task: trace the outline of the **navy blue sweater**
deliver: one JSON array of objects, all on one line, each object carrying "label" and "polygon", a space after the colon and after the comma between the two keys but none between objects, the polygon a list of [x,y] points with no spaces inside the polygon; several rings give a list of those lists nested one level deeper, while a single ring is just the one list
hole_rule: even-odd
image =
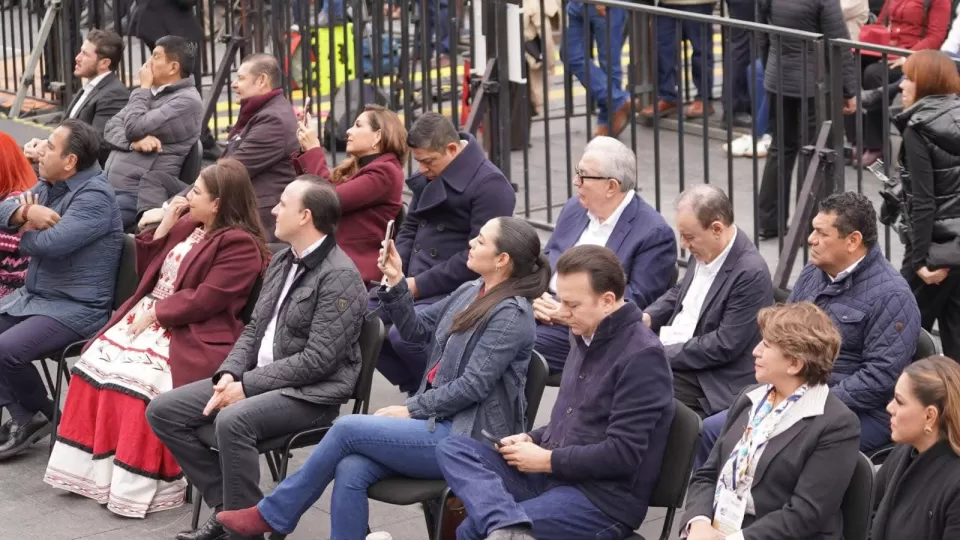
[{"label": "navy blue sweater", "polygon": [[658,337],[642,324],[642,311],[634,304],[629,302],[601,322],[589,347],[580,337],[571,337],[572,347],[565,365],[559,393],[548,425],[529,434],[537,444],[552,451],[552,475],[557,482],[574,485],[605,514],[635,529],[640,526],[645,516],[653,488],[658,478],[665,446],[674,413],[672,373]]}]

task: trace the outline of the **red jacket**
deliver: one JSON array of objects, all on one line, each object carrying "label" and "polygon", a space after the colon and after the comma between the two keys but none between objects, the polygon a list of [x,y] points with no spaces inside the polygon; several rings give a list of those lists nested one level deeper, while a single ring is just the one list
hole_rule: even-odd
[{"label": "red jacket", "polygon": [[[930,0],[929,12],[925,14],[924,10],[925,0],[887,0],[878,18],[880,23],[887,25],[890,30],[891,46],[903,48],[915,51],[929,49],[939,50],[946,38],[952,19],[952,0]],[[928,27],[924,31],[924,22]]]},{"label": "red jacket", "polygon": [[[404,170],[394,154],[382,154],[368,164],[360,168],[356,174],[348,180],[335,186],[341,201],[342,216],[336,232],[337,244],[354,262],[366,283],[383,278],[376,264],[388,221],[395,219],[402,206],[401,194],[404,183]],[[298,164],[308,174],[316,174],[322,176],[326,173],[326,160],[322,148],[314,148],[298,157]],[[394,225],[399,228],[399,223]]]},{"label": "red jacket", "polygon": [[[169,356],[174,388],[210,377],[223,362],[245,327],[238,318],[258,277],[264,268],[264,262],[256,242],[250,234],[238,229],[227,229],[214,234],[195,245],[181,264],[172,295],[156,303],[156,312],[159,324],[171,331]],[[187,216],[179,220],[164,238],[153,241],[153,230],[142,233],[136,240],[137,271],[140,281],[135,293],[115,313],[97,337],[118,322],[133,306],[155,288],[165,256],[178,244],[189,236],[200,223]]]}]

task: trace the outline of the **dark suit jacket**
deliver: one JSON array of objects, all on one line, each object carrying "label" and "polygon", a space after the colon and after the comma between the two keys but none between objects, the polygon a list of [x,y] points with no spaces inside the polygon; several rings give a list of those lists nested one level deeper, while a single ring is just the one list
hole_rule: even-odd
[{"label": "dark suit jacket", "polygon": [[[101,138],[99,160],[102,167],[105,163],[111,148],[103,139],[105,127],[108,121],[127,105],[130,95],[129,90],[117,76],[115,72],[111,72],[91,91],[80,108],[75,118],[93,126]],[[67,119],[80,97],[82,92],[77,92],[64,112]]]},{"label": "dark suit jacket", "polygon": [[159,38],[169,35],[182,36],[198,44],[202,50],[203,30],[193,10],[194,2],[190,0],[136,0],[136,5],[132,33],[146,42],[151,50]]},{"label": "dark suit jacket", "polygon": [[[657,211],[636,195],[624,210],[606,244],[618,257],[628,278],[625,297],[643,310],[667,290],[676,265],[677,255],[676,241],[673,231]],[[557,220],[556,227],[544,249],[553,270],[564,251],[574,246],[589,223],[587,211],[580,203],[578,197],[573,197],[566,203]]]},{"label": "dark suit jacket", "polygon": [[[245,327],[239,317],[257,278],[263,270],[265,264],[256,243],[250,233],[232,228],[217,232],[195,245],[181,263],[172,295],[157,302],[155,306],[158,322],[171,332],[169,358],[174,387],[210,377],[224,361]],[[120,307],[99,333],[98,337],[124,317],[133,306],[152,291],[158,280],[165,257],[176,245],[190,236],[199,223],[186,215],[179,221],[163,239],[153,240],[154,229],[143,233],[136,238],[137,273],[141,278],[135,294]]]},{"label": "dark suit jacket", "polygon": [[493,218],[513,215],[516,200],[513,188],[501,171],[488,159],[479,143],[469,133],[461,133],[460,138],[467,141],[467,145],[439,176],[432,180],[419,173],[409,178],[407,184],[413,193],[407,217],[398,231],[396,246],[407,275],[415,278],[419,298],[423,299],[451,293],[464,283],[478,277],[466,265],[469,240],[476,236],[483,225]]},{"label": "dark suit jacket", "polygon": [[251,118],[240,133],[231,138],[222,157],[238,159],[247,168],[258,200],[258,207],[262,210],[268,210],[277,204],[284,189],[296,176],[293,163],[293,155],[300,147],[296,134],[297,130],[297,120],[291,103],[282,94],[274,97],[265,103]]},{"label": "dark suit jacket", "polygon": [[[774,303],[772,281],[767,264],[745,233],[738,231],[734,244],[711,286],[705,299],[693,338],[685,343],[666,346],[665,351],[674,371],[694,372],[704,392],[707,402],[703,407],[708,414],[713,414],[729,407],[733,397],[746,385],[755,382],[752,351],[760,340],[757,316],[759,310]],[[672,323],[681,310],[683,300],[695,275],[696,261],[691,257],[691,263],[681,281],[644,311],[650,315],[653,330],[659,332],[661,327]]]},{"label": "dark suit jacket", "polygon": [[[841,502],[852,477],[859,452],[859,422],[856,416],[825,387],[820,387],[825,397],[822,414],[805,417],[769,440],[760,457],[750,492],[755,506],[755,516],[745,516],[742,531],[745,540],[838,540],[842,539]],[[685,505],[685,513],[681,523],[681,529],[694,517],[705,516],[712,519],[715,491],[720,472],[744,432],[752,403],[747,393],[761,386],[756,385],[741,392],[730,409],[726,423],[707,461],[692,477]]]}]

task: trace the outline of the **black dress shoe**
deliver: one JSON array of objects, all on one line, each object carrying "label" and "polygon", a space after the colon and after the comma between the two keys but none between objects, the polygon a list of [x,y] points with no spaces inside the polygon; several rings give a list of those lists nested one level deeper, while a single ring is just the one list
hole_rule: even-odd
[{"label": "black dress shoe", "polygon": [[771,239],[776,238],[780,235],[778,230],[774,229],[767,229],[761,228],[758,232],[758,236],[760,240],[767,240]]},{"label": "black dress shoe", "polygon": [[183,532],[176,535],[176,540],[226,540],[229,534],[219,522],[216,518],[218,512],[214,511],[205,523],[194,531]]},{"label": "black dress shoe", "polygon": [[53,433],[53,425],[43,413],[37,412],[26,424],[21,425],[14,421],[10,423],[9,438],[2,444],[0,444],[0,461],[11,458],[19,454],[28,448],[34,443]]}]

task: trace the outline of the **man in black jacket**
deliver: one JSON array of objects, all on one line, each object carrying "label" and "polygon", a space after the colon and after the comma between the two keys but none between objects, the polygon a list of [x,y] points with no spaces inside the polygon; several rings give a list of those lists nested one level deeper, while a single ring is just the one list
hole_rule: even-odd
[{"label": "man in black jacket", "polygon": [[570,351],[549,425],[527,433],[515,435],[500,440],[497,449],[468,437],[450,437],[437,447],[438,460],[446,480],[465,506],[468,516],[458,530],[458,539],[545,540],[576,538],[623,538],[642,523],[659,473],[668,434],[675,411],[670,367],[658,338],[642,323],[642,311],[623,299],[626,283],[624,272],[615,254],[606,247],[586,245],[569,249],[557,262],[557,291],[562,303],[560,316],[572,331]]},{"label": "man in black jacket", "polygon": [[[218,540],[227,536],[215,515],[222,509],[233,510],[251,507],[261,499],[257,442],[306,429],[329,425],[338,414],[340,406],[351,398],[361,367],[359,336],[366,308],[366,293],[360,274],[349,257],[336,246],[334,233],[341,214],[338,195],[332,185],[316,177],[301,177],[287,187],[275,209],[277,236],[292,247],[275,255],[269,267],[251,321],[212,380],[201,380],[166,393],[151,401],[146,414],[152,429],[170,450],[186,475],[215,511],[200,529],[178,535],[177,540]],[[202,442],[198,432],[213,427],[217,452]]]}]

